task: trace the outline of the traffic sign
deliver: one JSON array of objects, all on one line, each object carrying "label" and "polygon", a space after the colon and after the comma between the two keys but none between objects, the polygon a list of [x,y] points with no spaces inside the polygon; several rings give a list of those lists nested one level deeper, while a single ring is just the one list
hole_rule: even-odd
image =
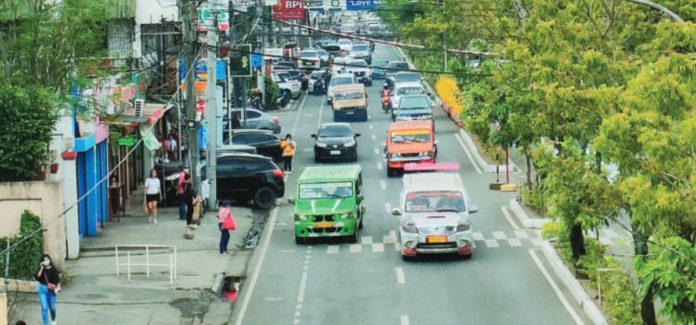
[{"label": "traffic sign", "polygon": [[375,0],[346,0],[346,9],[349,10],[355,11],[360,10],[373,10],[377,8],[377,4]]},{"label": "traffic sign", "polygon": [[229,52],[230,64],[231,71],[230,73],[231,77],[237,78],[238,77],[249,77],[252,75],[251,52],[252,52],[250,44],[244,44]]}]

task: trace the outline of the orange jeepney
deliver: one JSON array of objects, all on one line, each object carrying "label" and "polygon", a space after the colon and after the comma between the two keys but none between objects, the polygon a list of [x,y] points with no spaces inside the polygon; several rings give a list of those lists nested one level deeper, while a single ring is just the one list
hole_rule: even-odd
[{"label": "orange jeepney", "polygon": [[422,120],[414,120],[412,121],[400,121],[392,123],[387,131],[386,147],[385,149],[387,165],[387,176],[393,176],[403,170],[405,163],[434,163],[436,159],[437,149],[435,141],[435,135],[432,121]]}]

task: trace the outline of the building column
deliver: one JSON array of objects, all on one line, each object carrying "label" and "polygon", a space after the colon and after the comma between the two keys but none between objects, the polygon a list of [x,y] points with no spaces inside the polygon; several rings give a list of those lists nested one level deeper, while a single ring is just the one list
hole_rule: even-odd
[{"label": "building column", "polygon": [[86,220],[87,224],[86,233],[87,236],[97,236],[98,214],[98,208],[99,204],[98,199],[98,189],[94,189],[97,182],[96,151],[96,144],[85,152],[86,191],[93,190],[86,196],[87,204],[87,216]]}]

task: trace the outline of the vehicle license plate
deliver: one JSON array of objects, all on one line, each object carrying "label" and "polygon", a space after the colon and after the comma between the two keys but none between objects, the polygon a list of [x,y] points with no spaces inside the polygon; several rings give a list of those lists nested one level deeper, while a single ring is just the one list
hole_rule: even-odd
[{"label": "vehicle license plate", "polygon": [[332,155],[340,155],[341,153],[341,151],[339,150],[331,150],[330,153]]},{"label": "vehicle license plate", "polygon": [[426,242],[429,243],[446,243],[448,240],[448,236],[427,236],[426,238]]},{"label": "vehicle license plate", "polygon": [[349,115],[354,115],[355,113],[355,111],[347,111],[346,114]]},{"label": "vehicle license plate", "polygon": [[316,222],[315,225],[316,228],[330,228],[334,226],[334,223],[332,222]]},{"label": "vehicle license plate", "polygon": [[305,63],[307,64],[305,65],[314,65],[314,62],[309,61]]}]

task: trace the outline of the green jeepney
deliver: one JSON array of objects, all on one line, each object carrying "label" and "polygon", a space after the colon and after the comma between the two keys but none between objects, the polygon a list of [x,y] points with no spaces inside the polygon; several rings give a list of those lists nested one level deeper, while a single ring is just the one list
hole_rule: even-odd
[{"label": "green jeepney", "polygon": [[357,242],[359,229],[362,228],[364,214],[365,210],[361,171],[361,167],[357,165],[338,165],[336,166],[307,167],[298,179],[296,194],[294,200],[295,210],[294,214],[295,226],[295,237],[296,243],[305,243],[308,238],[331,237],[346,237],[352,242]]}]

